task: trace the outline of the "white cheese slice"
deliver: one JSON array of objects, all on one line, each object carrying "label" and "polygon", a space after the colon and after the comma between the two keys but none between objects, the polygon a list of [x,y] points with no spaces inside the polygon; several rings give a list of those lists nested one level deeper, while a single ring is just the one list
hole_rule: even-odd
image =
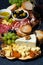
[{"label": "white cheese slice", "polygon": [[15,42],[15,43],[20,44],[25,44],[29,46],[30,47],[36,47],[36,38],[35,34],[32,34],[30,35],[31,39],[30,40],[26,40],[25,37],[17,39]]},{"label": "white cheese slice", "polygon": [[5,52],[5,56],[8,57],[10,56],[11,52],[11,50],[6,50]]}]

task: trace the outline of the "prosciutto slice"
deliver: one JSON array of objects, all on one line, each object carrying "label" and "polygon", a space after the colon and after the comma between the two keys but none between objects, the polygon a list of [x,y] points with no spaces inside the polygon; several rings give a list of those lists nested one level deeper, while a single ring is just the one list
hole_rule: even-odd
[{"label": "prosciutto slice", "polygon": [[14,28],[16,30],[24,25],[29,24],[30,24],[30,23],[29,19],[23,19],[25,20],[17,21],[15,22],[12,27],[12,31]]}]

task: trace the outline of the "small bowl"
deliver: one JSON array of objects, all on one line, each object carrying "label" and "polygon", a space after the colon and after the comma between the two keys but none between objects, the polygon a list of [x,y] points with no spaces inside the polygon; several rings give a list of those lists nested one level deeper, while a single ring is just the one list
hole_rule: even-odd
[{"label": "small bowl", "polygon": [[[2,9],[1,8],[0,13],[4,12],[8,12],[9,13],[8,17],[11,17],[9,16],[13,13],[8,9]],[[7,16],[6,14],[6,16],[2,15],[0,15],[0,18],[3,18]]]},{"label": "small bowl", "polygon": [[[19,21],[24,20],[22,19],[26,19],[30,16],[29,15],[28,11],[27,11],[23,9],[18,9],[18,11],[24,10],[23,11],[28,14],[27,15],[25,18],[20,19],[16,18],[13,16],[13,19]],[[17,11],[16,9],[15,11]]]}]

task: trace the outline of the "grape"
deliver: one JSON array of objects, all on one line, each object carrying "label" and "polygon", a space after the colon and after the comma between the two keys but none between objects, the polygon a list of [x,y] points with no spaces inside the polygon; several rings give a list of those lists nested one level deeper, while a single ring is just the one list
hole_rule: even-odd
[{"label": "grape", "polygon": [[11,17],[8,21],[8,22],[12,23],[13,21]]},{"label": "grape", "polygon": [[15,41],[18,37],[15,33],[7,32],[9,33],[5,33],[3,37],[2,36],[4,43],[9,44],[16,42]]},{"label": "grape", "polygon": [[8,21],[9,17],[7,16],[5,16],[4,19]]},{"label": "grape", "polygon": [[15,19],[16,18],[16,14],[14,14]]},{"label": "grape", "polygon": [[14,41],[15,37],[15,36],[13,36],[12,38]]},{"label": "grape", "polygon": [[12,36],[12,33],[10,32],[9,31],[8,35],[11,39]]},{"label": "grape", "polygon": [[13,43],[16,41],[12,40],[12,44]]},{"label": "grape", "polygon": [[10,39],[10,36],[7,36],[7,39]]},{"label": "grape", "polygon": [[5,32],[4,37],[7,37],[7,34]]},{"label": "grape", "polygon": [[11,35],[11,32],[6,33],[9,35]]},{"label": "grape", "polygon": [[3,41],[7,40],[6,37],[1,38],[3,39]]},{"label": "grape", "polygon": [[12,36],[15,36],[14,32],[13,34],[12,32]]},{"label": "grape", "polygon": [[7,44],[11,44],[12,43],[10,39],[7,41]]}]

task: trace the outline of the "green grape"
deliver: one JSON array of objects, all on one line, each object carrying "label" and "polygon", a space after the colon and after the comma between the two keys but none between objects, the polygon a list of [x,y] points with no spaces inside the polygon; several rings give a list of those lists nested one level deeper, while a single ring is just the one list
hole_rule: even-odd
[{"label": "green grape", "polygon": [[11,44],[12,43],[10,39],[7,41],[7,44]]},{"label": "green grape", "polygon": [[8,21],[9,17],[7,16],[5,16],[4,19]]},{"label": "green grape", "polygon": [[7,37],[7,34],[5,32],[4,37]]},{"label": "green grape", "polygon": [[10,35],[11,33],[12,32],[8,32],[7,35]]},{"label": "green grape", "polygon": [[2,37],[3,41],[7,40],[6,37]]},{"label": "green grape", "polygon": [[8,34],[9,38],[13,37],[12,36],[12,33],[10,31]]},{"label": "green grape", "polygon": [[16,41],[12,40],[12,44],[13,43]]},{"label": "green grape", "polygon": [[15,37],[15,36],[13,36],[12,38],[14,41]]},{"label": "green grape", "polygon": [[9,32],[5,34],[4,35],[3,39],[4,43],[9,44],[16,42],[14,41],[19,37],[14,33]]},{"label": "green grape", "polygon": [[10,39],[10,36],[7,36],[7,39]]},{"label": "green grape", "polygon": [[15,36],[16,40],[18,37],[19,36]]},{"label": "green grape", "polygon": [[10,23],[14,22],[13,21],[13,19],[11,18],[7,21]]},{"label": "green grape", "polygon": [[17,34],[13,33],[12,32],[12,36],[15,36]]}]

